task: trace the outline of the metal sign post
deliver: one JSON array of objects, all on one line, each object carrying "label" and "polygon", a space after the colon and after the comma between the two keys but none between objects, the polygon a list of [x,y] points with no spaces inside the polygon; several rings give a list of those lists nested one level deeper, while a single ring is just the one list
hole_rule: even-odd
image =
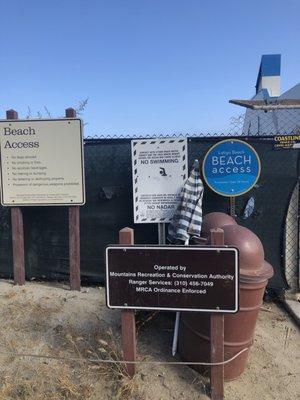
[{"label": "metal sign post", "polygon": [[229,199],[229,212],[230,216],[234,219],[236,218],[236,212],[235,205],[236,207],[235,198],[236,197],[232,197],[232,195]]},{"label": "metal sign post", "polygon": [[165,230],[166,225],[163,223],[159,223],[158,226],[158,244],[162,245],[166,244],[166,228]]}]

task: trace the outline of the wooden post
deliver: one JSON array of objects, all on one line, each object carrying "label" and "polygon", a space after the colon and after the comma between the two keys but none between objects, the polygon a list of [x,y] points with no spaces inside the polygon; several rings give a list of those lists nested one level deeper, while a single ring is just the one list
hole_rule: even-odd
[{"label": "wooden post", "polygon": [[[14,283],[16,285],[25,285],[25,265],[24,242],[24,235],[23,218],[22,209],[19,207],[12,207],[11,210],[12,241],[13,253],[13,261]],[[6,118],[10,120],[18,120],[18,113],[14,110],[6,110]]]},{"label": "wooden post", "polygon": [[[122,340],[123,356],[125,361],[136,361],[136,333],[135,314],[134,310],[122,310],[121,316],[122,332]],[[125,228],[119,231],[119,244],[126,245],[130,245],[134,244],[134,233],[133,229],[129,228]],[[135,364],[126,364],[126,370],[129,377],[132,379],[136,371]]]},{"label": "wooden post", "polygon": [[[224,361],[224,314],[211,314],[210,321],[210,347],[211,363],[218,363]],[[211,400],[224,400],[224,365],[219,365],[217,366],[211,366],[210,383],[211,381]],[[220,246],[224,245],[224,231],[219,228],[210,230],[211,244],[212,245]]]},{"label": "wooden post", "polygon": [[[80,291],[81,287],[80,264],[80,211],[79,206],[69,206],[69,251],[70,273],[70,289]],[[65,118],[76,118],[76,111],[72,108],[67,108],[65,111]]]}]

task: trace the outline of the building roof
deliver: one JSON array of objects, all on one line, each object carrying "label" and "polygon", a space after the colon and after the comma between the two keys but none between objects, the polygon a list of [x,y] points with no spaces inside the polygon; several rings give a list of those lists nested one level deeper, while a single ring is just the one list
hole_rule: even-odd
[{"label": "building roof", "polygon": [[299,83],[290,89],[286,91],[286,92],[279,96],[280,99],[294,99],[296,100],[300,99],[300,83]]},{"label": "building roof", "polygon": [[[264,100],[266,104],[272,104],[271,110],[267,111],[247,109],[245,116],[243,130],[243,135],[263,135],[286,134],[300,133],[300,109],[294,109],[290,107],[286,109],[280,108],[276,109],[276,102],[280,104],[280,100],[300,100],[300,82],[298,84],[277,97],[271,97],[267,88],[263,88],[257,91],[252,100]],[[263,55],[262,58],[258,75],[256,89],[262,76],[276,76],[280,75],[280,54],[274,55]]]}]

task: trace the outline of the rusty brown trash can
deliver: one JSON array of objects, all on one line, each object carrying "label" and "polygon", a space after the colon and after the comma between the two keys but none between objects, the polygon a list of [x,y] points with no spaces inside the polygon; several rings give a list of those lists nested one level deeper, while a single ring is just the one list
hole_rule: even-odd
[{"label": "rusty brown trash can", "polygon": [[[264,254],[263,247],[258,237],[248,229],[237,225],[227,225],[222,227],[224,231],[225,244],[234,246],[238,248],[240,253],[240,287],[239,291],[240,299],[240,305],[239,312],[235,314],[225,314],[224,319],[224,360],[230,359],[243,349],[248,348],[248,350],[243,353],[232,361],[224,366],[224,372],[225,380],[232,380],[237,378],[244,372],[251,345],[253,342],[255,327],[258,315],[262,302],[265,289],[269,278],[273,276],[273,269],[271,265],[264,260]],[[210,318],[209,314],[199,313],[182,313],[179,334],[178,347],[179,353],[185,361],[202,362],[210,362]],[[204,370],[201,367],[197,369]]]}]

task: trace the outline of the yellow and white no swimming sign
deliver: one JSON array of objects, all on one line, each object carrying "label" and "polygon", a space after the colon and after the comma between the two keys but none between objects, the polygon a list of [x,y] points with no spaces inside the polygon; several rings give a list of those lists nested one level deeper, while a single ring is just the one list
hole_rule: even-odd
[{"label": "yellow and white no swimming sign", "polygon": [[1,167],[1,203],[5,206],[68,205],[81,205],[85,203],[83,144],[82,121],[78,119],[53,119],[49,120],[0,120]]}]

